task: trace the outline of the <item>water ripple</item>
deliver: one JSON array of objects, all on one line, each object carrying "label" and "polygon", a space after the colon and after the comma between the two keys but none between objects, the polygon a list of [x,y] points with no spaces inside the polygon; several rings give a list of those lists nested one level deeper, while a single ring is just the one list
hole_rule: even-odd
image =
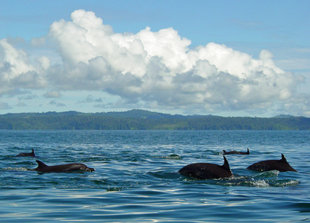
[{"label": "water ripple", "polygon": [[[309,187],[310,183],[309,177],[310,169],[306,159],[310,154],[310,134],[306,131],[174,131],[8,131],[0,131],[1,142],[0,147],[0,219],[4,222],[60,222],[64,221],[101,222],[266,222],[288,222],[309,221],[310,203]],[[223,165],[222,149],[243,150],[249,147],[252,153],[248,156],[227,156],[234,176],[228,179],[208,180],[196,180],[183,177],[177,172],[181,167],[190,163],[205,162]],[[35,157],[16,157],[17,153],[30,151],[34,147],[39,159],[50,165],[74,162],[83,162],[97,171],[89,173],[48,173],[42,174],[30,170],[36,167]],[[285,154],[291,164],[299,173],[272,171],[260,173],[246,170],[247,166],[255,162],[266,159],[279,159],[281,152]]]}]

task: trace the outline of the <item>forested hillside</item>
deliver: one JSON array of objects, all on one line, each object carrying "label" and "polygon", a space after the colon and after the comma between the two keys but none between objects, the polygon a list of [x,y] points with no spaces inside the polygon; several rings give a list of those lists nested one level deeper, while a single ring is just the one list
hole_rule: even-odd
[{"label": "forested hillside", "polygon": [[207,115],[196,115],[192,116],[174,115],[153,112],[141,110],[131,110],[126,112],[91,113],[67,112],[28,113],[10,114],[0,115],[0,129],[23,130],[310,130],[310,118],[303,117],[281,116],[271,118],[237,117],[226,117]]}]

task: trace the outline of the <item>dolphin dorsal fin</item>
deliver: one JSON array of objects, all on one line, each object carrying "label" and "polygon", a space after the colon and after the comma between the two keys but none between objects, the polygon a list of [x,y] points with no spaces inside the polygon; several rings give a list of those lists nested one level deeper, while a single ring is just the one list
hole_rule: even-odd
[{"label": "dolphin dorsal fin", "polygon": [[286,158],[285,158],[284,154],[281,154],[281,161],[286,162],[287,162]]},{"label": "dolphin dorsal fin", "polygon": [[228,162],[225,156],[223,156],[224,160],[224,165],[223,163],[222,167],[228,170],[230,170],[230,167]]},{"label": "dolphin dorsal fin", "polygon": [[44,163],[38,160],[35,161],[38,163],[38,168],[43,168],[48,166]]}]

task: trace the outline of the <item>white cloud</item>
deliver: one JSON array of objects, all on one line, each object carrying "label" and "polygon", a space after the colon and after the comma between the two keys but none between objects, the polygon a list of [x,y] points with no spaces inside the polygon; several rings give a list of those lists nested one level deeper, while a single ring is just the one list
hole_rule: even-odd
[{"label": "white cloud", "polygon": [[36,58],[35,62],[29,61],[28,56],[24,51],[16,49],[5,40],[0,40],[0,84],[7,86],[0,90],[0,95],[15,87],[29,89],[48,86],[50,90],[45,97],[58,97],[61,90],[81,90],[102,91],[120,97],[128,102],[147,104],[159,108],[186,109],[204,110],[215,112],[225,110],[249,110],[267,108],[271,108],[277,104],[286,104],[294,95],[300,79],[276,66],[270,52],[263,49],[257,59],[247,54],[233,49],[221,44],[211,43],[195,48],[190,47],[191,41],[180,36],[177,31],[172,28],[153,31],[148,27],[135,34],[131,33],[115,33],[111,26],[104,24],[102,19],[97,17],[93,12],[78,10],[71,13],[71,21],[60,20],[51,24],[48,38],[43,37],[33,41],[36,46],[43,45],[46,41],[53,42],[62,60],[56,63],[47,55]]},{"label": "white cloud", "polygon": [[179,36],[176,30],[169,28],[153,32],[148,27],[135,34],[129,33],[114,33],[111,27],[104,24],[102,20],[93,13],[79,10],[71,14],[72,21],[59,21],[52,24],[50,30],[50,36],[58,45],[64,64],[52,72],[55,83],[54,84],[64,89],[70,89],[77,88],[93,90],[102,90],[112,94],[118,95],[129,100],[140,100],[148,102],[154,102],[158,105],[179,107],[194,106],[200,105],[205,108],[230,109],[245,109],[270,105],[275,102],[288,99],[292,94],[297,82],[291,74],[284,71],[274,64],[271,53],[263,49],[258,59],[254,59],[250,55],[232,49],[224,45],[212,43],[190,50],[190,41]]},{"label": "white cloud", "polygon": [[1,86],[0,91],[0,95],[14,91],[19,88],[24,89],[32,89],[39,88],[45,85],[45,80],[43,75],[42,77],[42,73],[44,73],[49,66],[48,58],[44,57],[40,57],[36,62],[37,67],[31,63],[29,57],[25,51],[15,48],[11,45],[7,39],[0,39],[0,84]]}]

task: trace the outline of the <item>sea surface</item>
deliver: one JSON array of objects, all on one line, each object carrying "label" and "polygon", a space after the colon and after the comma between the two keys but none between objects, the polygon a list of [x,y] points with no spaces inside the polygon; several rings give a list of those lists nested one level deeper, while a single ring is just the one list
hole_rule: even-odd
[{"label": "sea surface", "polygon": [[[310,131],[304,131],[12,131],[0,130],[0,222],[310,222]],[[249,147],[251,155],[226,155],[234,175],[232,179],[206,180],[186,179],[177,172],[180,168],[190,163],[203,162],[223,165],[222,149],[246,151]],[[247,170],[247,166],[261,160],[281,158],[281,152],[285,155],[288,161],[298,172],[284,172],[272,171],[260,173]],[[95,172],[55,173],[41,173],[31,170],[37,167],[36,158],[49,165],[53,165],[77,162],[85,164],[90,167],[95,168]],[[30,152],[33,147],[37,157],[15,157],[19,152]]]}]

